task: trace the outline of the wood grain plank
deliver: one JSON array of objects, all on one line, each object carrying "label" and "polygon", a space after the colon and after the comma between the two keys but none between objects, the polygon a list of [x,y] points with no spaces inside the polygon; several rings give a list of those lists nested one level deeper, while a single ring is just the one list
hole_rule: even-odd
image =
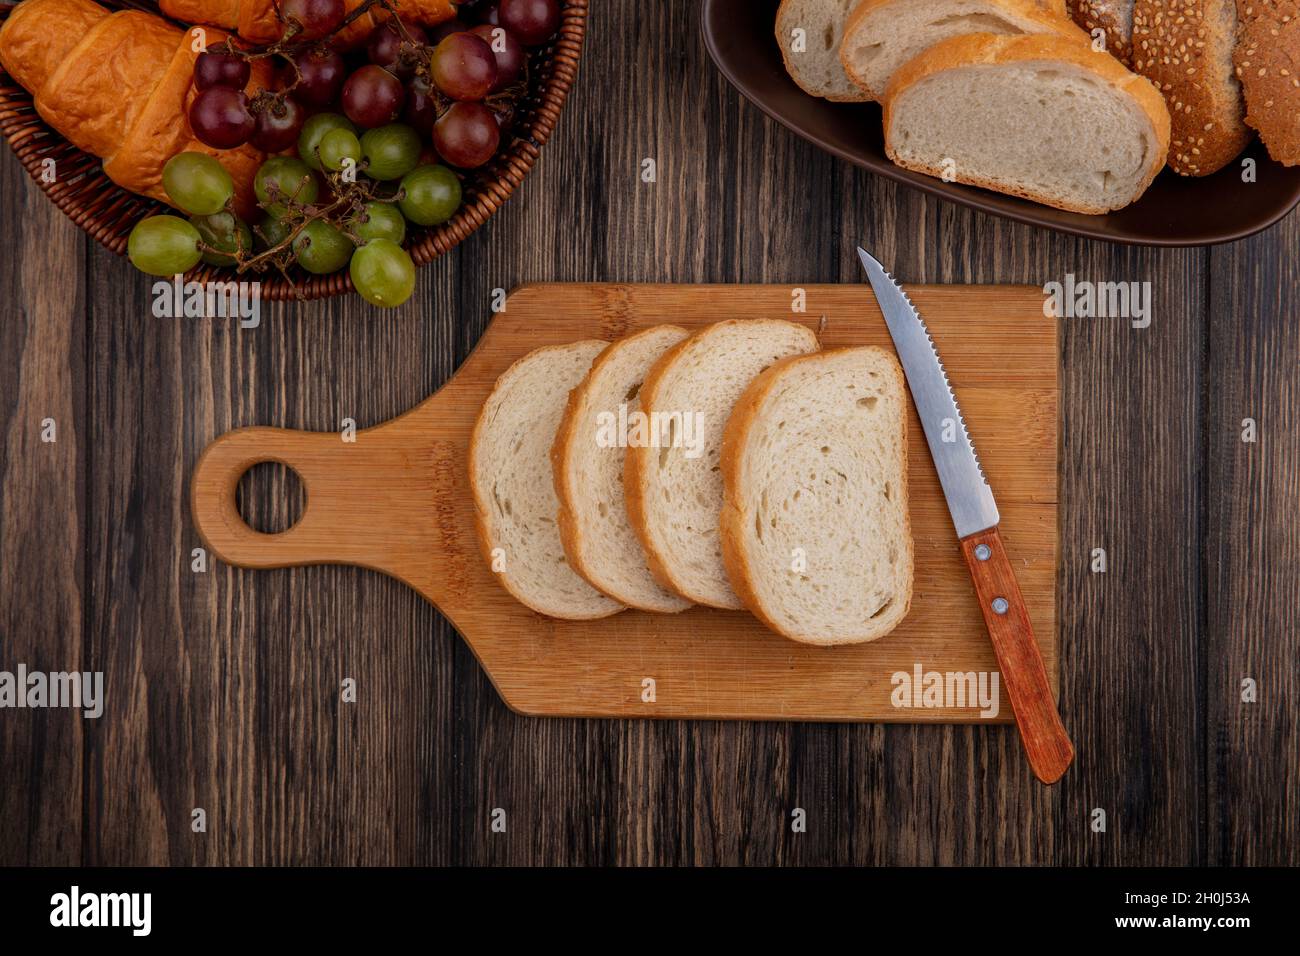
[{"label": "wood grain plank", "polygon": [[[1213,251],[1207,386],[1206,485],[1207,624],[1205,650],[1207,713],[1205,751],[1208,779],[1208,861],[1220,865],[1295,865],[1300,862],[1300,822],[1294,797],[1300,790],[1300,733],[1296,725],[1296,701],[1300,696],[1300,532],[1296,514],[1300,496],[1300,277],[1292,252],[1300,238],[1300,222],[1294,213],[1269,233]],[[1255,683],[1254,701],[1244,701],[1246,679]],[[1248,418],[1255,424],[1254,442],[1245,441]]]},{"label": "wood grain plank", "polygon": [[[32,671],[61,672],[93,670],[84,657],[82,634],[85,569],[81,542],[87,517],[85,487],[88,464],[88,426],[83,373],[85,365],[84,289],[75,279],[81,272],[88,240],[41,193],[7,149],[0,163],[0,235],[7,236],[5,269],[0,270],[0,486],[0,670],[14,674],[20,664]],[[106,718],[85,719],[80,711],[65,709],[3,710],[0,720],[0,865],[76,865],[82,861],[82,745],[88,727]],[[55,442],[42,441],[45,420],[53,420]],[[110,698],[122,688],[106,687]]]}]

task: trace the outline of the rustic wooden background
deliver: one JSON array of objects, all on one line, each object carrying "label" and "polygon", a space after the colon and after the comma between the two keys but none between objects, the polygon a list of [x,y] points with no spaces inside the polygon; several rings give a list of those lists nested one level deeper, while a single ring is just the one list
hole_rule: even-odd
[{"label": "rustic wooden background", "polygon": [[[209,320],[152,319],[146,279],[86,239],[47,203],[7,150],[0,162],[0,430],[0,668],[104,670],[109,691],[105,716],[92,722],[63,711],[0,711],[0,863],[67,864],[545,864],[1214,864],[1300,863],[1300,531],[1300,275],[1295,215],[1263,236],[1220,248],[1162,252],[1083,241],[973,213],[874,178],[811,148],[743,102],[710,67],[690,0],[597,3],[578,86],[538,167],[506,209],[456,252],[421,272],[416,299],[400,311],[379,314],[354,298],[276,309],[252,332]],[[345,416],[366,427],[403,412],[447,380],[485,328],[491,290],[534,280],[722,282],[860,282],[849,244],[861,241],[909,282],[1040,284],[1064,276],[1154,283],[1155,320],[1143,331],[1117,320],[1067,320],[1063,326],[1062,543],[1062,712],[1079,750],[1075,767],[1053,790],[1034,783],[1011,728],[526,720],[506,711],[462,642],[433,609],[398,582],[350,568],[191,573],[187,481],[198,452],[219,432],[250,423],[333,430]],[[245,482],[250,513],[262,527],[284,526],[298,501],[283,475],[266,465]],[[356,677],[361,701],[341,706],[338,682]],[[1089,551],[1107,549],[1109,573],[1089,573]],[[1258,703],[1239,702],[1242,678],[1258,681]],[[207,809],[208,833],[191,833],[191,808]],[[642,158],[657,159],[658,183],[639,181]],[[807,833],[789,832],[793,808],[807,810]],[[43,418],[57,420],[58,442],[40,443]],[[490,832],[492,809],[507,810],[508,832]],[[1241,421],[1258,421],[1258,443],[1241,442]],[[1096,807],[1108,812],[1107,833],[1088,829]]]}]

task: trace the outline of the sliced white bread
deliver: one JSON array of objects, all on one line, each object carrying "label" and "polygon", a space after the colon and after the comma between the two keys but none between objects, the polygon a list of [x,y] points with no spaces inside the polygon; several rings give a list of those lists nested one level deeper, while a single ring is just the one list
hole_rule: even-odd
[{"label": "sliced white bread", "polygon": [[974,34],[947,40],[922,53],[897,72],[883,102],[886,155],[905,168],[1007,193],[1074,212],[1100,214],[1126,206],[1141,195],[1165,162],[1169,144],[1170,117],[1161,95],[1149,82],[1075,36],[1048,34],[1014,37]]},{"label": "sliced white bread", "polygon": [[729,585],[717,529],[723,494],[719,461],[724,427],[736,401],[757,374],[786,357],[818,350],[816,334],[802,325],[782,320],[729,320],[703,328],[665,353],[649,372],[639,392],[643,412],[669,424],[656,447],[629,447],[625,467],[625,494],[630,522],[646,553],[651,572],[662,585],[694,603],[737,610],[744,606]]},{"label": "sliced white bread", "polygon": [[808,93],[834,101],[856,102],[869,99],[847,75],[839,57],[842,34],[847,20],[858,0],[783,0],[778,10],[775,23],[775,36],[782,53],[787,71],[797,84]]},{"label": "sliced white bread", "polygon": [[670,348],[688,336],[686,329],[666,324],[643,330],[611,344],[598,356],[583,382],[572,392],[551,453],[555,489],[559,502],[559,528],[569,564],[593,586],[626,606],[671,614],[691,607],[691,602],[660,586],[648,569],[645,553],[628,520],[622,481],[628,441],[645,441],[648,436],[641,423],[640,388],[652,365]]},{"label": "sliced white bread", "polygon": [[1245,123],[1245,107],[1240,84],[1234,72],[1233,53],[1237,38],[1236,0],[1136,0],[1133,13],[1132,68],[1151,80],[1164,95],[1173,121],[1168,164],[1179,175],[1202,176],[1211,174],[1236,158],[1249,142],[1250,132]]},{"label": "sliced white bread", "polygon": [[724,560],[732,586],[750,610],[774,630],[799,642],[827,645],[868,642],[889,633],[908,614],[912,594],[914,554],[908,502],[906,397],[903,375],[893,355],[877,347],[853,347],[785,359],[765,371],[745,390],[726,427],[722,458],[724,498],[720,529]]},{"label": "sliced white bread", "polygon": [[896,70],[928,48],[946,39],[973,33],[1013,36],[1043,33],[1068,33],[1083,37],[1082,31],[1057,11],[1047,10],[1035,0],[862,0],[846,25],[840,51],[843,67],[853,81],[873,100],[881,100]]},{"label": "sliced white bread", "polygon": [[549,454],[571,389],[584,379],[594,359],[609,343],[592,340],[538,349],[518,360],[499,379],[476,420],[469,451],[469,478],[476,510],[477,530],[483,554],[505,588],[526,606],[551,617],[579,620],[600,618],[622,610],[624,606],[595,589],[567,564],[558,526],[558,504],[555,494]]}]

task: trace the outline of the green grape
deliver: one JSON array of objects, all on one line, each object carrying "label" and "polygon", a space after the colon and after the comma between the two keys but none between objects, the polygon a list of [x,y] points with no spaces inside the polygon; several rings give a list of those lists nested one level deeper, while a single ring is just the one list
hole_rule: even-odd
[{"label": "green grape", "polygon": [[196,152],[181,152],[171,157],[163,168],[162,181],[168,197],[183,211],[192,215],[210,215],[222,211],[234,194],[234,186],[231,176],[218,160],[209,155]]},{"label": "green grape", "polygon": [[259,241],[265,248],[270,248],[278,245],[290,235],[290,227],[282,220],[272,216],[265,216],[258,225]]},{"label": "green grape", "polygon": [[461,204],[462,192],[459,178],[448,168],[441,165],[423,165],[413,170],[400,180],[404,195],[399,204],[402,212],[411,222],[426,226],[444,223],[452,217]]},{"label": "green grape", "polygon": [[143,219],[135,225],[128,238],[128,256],[133,265],[141,271],[154,276],[171,276],[188,271],[200,262],[199,232],[185,220],[173,215],[158,215]]},{"label": "green grape", "polygon": [[363,213],[357,218],[352,219],[348,224],[352,232],[363,240],[380,239],[388,239],[400,245],[405,236],[405,219],[396,206],[390,203],[373,201],[365,204]]},{"label": "green grape", "polygon": [[321,167],[316,150],[324,136],[329,132],[336,129],[344,129],[356,135],[356,127],[345,116],[335,113],[319,113],[307,119],[299,135],[298,144],[299,157],[313,170],[320,171]]},{"label": "green grape", "polygon": [[360,142],[354,133],[341,127],[327,131],[318,144],[320,162],[325,169],[339,171],[343,169],[346,160],[350,160],[355,164],[361,162],[362,150]]},{"label": "green grape", "polygon": [[339,229],[324,220],[318,219],[306,224],[293,241],[293,247],[298,261],[306,270],[315,274],[325,274],[335,272],[346,266],[353,252],[353,244]]},{"label": "green grape", "polygon": [[368,302],[379,307],[395,307],[405,302],[414,291],[415,269],[412,260],[398,244],[388,239],[373,239],[357,249],[351,258],[350,277],[357,291]]},{"label": "green grape", "polygon": [[397,122],[369,130],[363,134],[360,141],[363,157],[367,164],[364,171],[370,178],[378,180],[390,180],[399,179],[417,166],[422,146],[419,134],[411,127]]},{"label": "green grape", "polygon": [[231,266],[237,263],[234,252],[251,252],[253,247],[253,237],[249,226],[232,213],[224,211],[205,216],[192,216],[189,221],[198,232],[203,243],[221,252],[206,251],[202,253],[202,261],[214,266]]},{"label": "green grape", "polygon": [[[257,171],[254,182],[255,196],[270,215],[279,217],[285,215],[288,209],[284,202],[276,200],[292,200],[300,205],[314,202],[318,195],[318,183],[315,175],[301,160],[282,156],[275,156],[267,159]],[[275,191],[275,200],[271,196]]]}]

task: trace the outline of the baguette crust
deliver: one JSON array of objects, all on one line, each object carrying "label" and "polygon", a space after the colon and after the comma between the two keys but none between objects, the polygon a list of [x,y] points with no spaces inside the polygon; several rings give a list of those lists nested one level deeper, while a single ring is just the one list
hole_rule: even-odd
[{"label": "baguette crust", "polygon": [[[578,498],[585,493],[583,488],[575,487],[572,475],[566,465],[582,424],[581,411],[587,403],[588,389],[593,377],[612,357],[616,347],[627,345],[640,337],[656,335],[665,330],[680,332],[684,340],[690,336],[686,329],[671,325],[658,325],[635,333],[610,345],[595,359],[585,381],[570,392],[566,409],[551,452],[551,460],[556,494],[559,501],[558,524],[563,545],[570,564],[588,583],[629,607],[660,613],[678,613],[692,606],[689,599],[669,600],[653,603],[632,601],[629,595],[611,593],[598,582],[599,575],[587,559],[588,553],[576,515]],[[657,582],[662,580],[651,570]]]},{"label": "baguette crust", "polygon": [[1300,5],[1292,0],[1245,0],[1237,5],[1241,23],[1234,55],[1234,70],[1243,87],[1247,112],[1245,123],[1257,130],[1271,157],[1287,167],[1300,163],[1300,49]]},{"label": "baguette crust", "polygon": [[[751,382],[736,405],[725,429],[720,461],[725,492],[719,527],[724,562],[732,586],[748,610],[771,630],[797,642],[821,646],[832,646],[873,641],[888,634],[910,612],[913,590],[909,586],[898,614],[893,614],[877,632],[854,638],[813,637],[786,629],[768,612],[758,593],[754,569],[746,554],[744,543],[744,527],[748,520],[738,500],[742,458],[746,444],[767,398],[784,373],[801,362],[824,360],[836,355],[860,350],[864,347],[847,347],[788,357],[772,365]],[[905,539],[909,581],[914,567],[914,544],[912,534],[909,493],[905,480],[902,491]],[[885,358],[894,379],[893,387],[901,394],[907,394],[906,379],[893,353],[877,347],[865,347]],[[908,472],[907,418],[905,413],[901,416],[900,471],[905,478]]]},{"label": "baguette crust", "polygon": [[[1004,7],[1018,18],[1030,21],[1040,26],[1043,33],[1060,33],[1082,37],[1084,32],[1074,23],[1063,16],[1059,7],[1052,5],[1045,0],[988,0],[993,5]],[[865,22],[884,8],[901,3],[910,3],[914,0],[862,0],[854,9],[844,29],[844,39],[841,46],[841,59],[847,74],[873,100],[882,100],[886,90],[872,90],[855,62],[846,55],[853,35],[862,28]]]},{"label": "baguette crust", "polygon": [[[475,527],[481,553],[486,564],[492,568],[494,561],[493,551],[498,545],[490,519],[491,507],[488,495],[475,478],[479,471],[479,459],[483,433],[487,426],[488,411],[492,406],[492,398],[503,381],[524,362],[551,351],[563,351],[584,343],[576,342],[539,348],[518,359],[499,377],[496,385],[477,416],[471,436],[467,460],[468,477],[475,510]],[[610,616],[626,608],[611,600],[609,608],[596,613],[584,614],[553,607],[540,607],[531,597],[516,586],[508,573],[493,574],[505,589],[522,604],[543,615],[568,620],[593,620]]]},{"label": "baguette crust", "polygon": [[1249,142],[1250,133],[1244,121],[1245,105],[1230,61],[1236,40],[1235,0],[1136,0],[1133,19],[1132,68],[1150,79],[1164,95],[1173,122],[1168,166],[1180,175],[1196,177],[1212,174],[1236,158]]},{"label": "baguette crust", "polygon": [[[1163,97],[1148,80],[1131,72],[1111,56],[1095,52],[1076,37],[1059,34],[1043,34],[1010,37],[987,34],[972,34],[943,41],[912,60],[896,73],[885,96],[883,114],[887,155],[898,164],[937,177],[945,171],[937,166],[899,162],[890,140],[893,106],[901,92],[932,75],[947,70],[984,64],[995,65],[1048,61],[1064,63],[1090,72],[1132,98],[1152,124],[1158,146],[1142,185],[1143,191],[1164,165],[1170,141],[1170,116]],[[960,176],[961,182],[1014,195],[1033,201],[1084,214],[1104,214],[1111,209],[1066,203],[1025,190],[1013,189],[980,177]]]}]

